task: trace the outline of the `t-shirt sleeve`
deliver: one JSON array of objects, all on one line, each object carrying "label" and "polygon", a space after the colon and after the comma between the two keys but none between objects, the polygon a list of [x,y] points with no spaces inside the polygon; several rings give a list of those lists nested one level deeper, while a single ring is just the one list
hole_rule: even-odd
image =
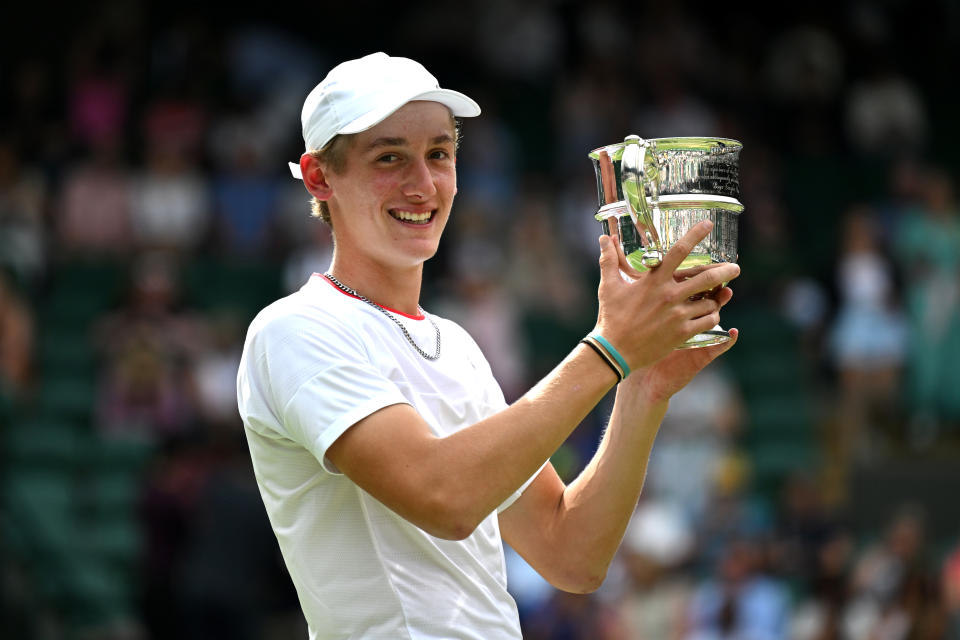
[{"label": "t-shirt sleeve", "polygon": [[408,402],[397,386],[378,369],[359,336],[336,320],[319,321],[315,318],[307,331],[296,323],[273,331],[264,349],[261,366],[271,382],[272,401],[284,435],[300,444],[313,454],[327,472],[338,474],[339,470],[325,456],[328,447],[350,427],[381,408],[395,404]]}]

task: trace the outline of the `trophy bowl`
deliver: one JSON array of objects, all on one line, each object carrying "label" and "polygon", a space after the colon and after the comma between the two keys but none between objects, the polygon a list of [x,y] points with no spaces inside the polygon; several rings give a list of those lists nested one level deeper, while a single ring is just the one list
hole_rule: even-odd
[{"label": "trophy bowl", "polygon": [[[712,220],[712,232],[694,248],[681,264],[680,269],[718,262],[737,262],[739,216],[745,207],[739,202],[739,155],[742,145],[738,141],[722,138],[668,138],[644,140],[636,136],[629,136],[622,142],[590,151],[597,178],[599,209],[595,217],[600,222],[605,234],[616,233],[629,264],[639,271],[657,268],[666,252],[690,229],[703,220]],[[695,335],[678,348],[702,347],[723,342],[730,338],[729,333],[718,326],[712,330]]]},{"label": "trophy bowl", "polygon": [[[658,190],[646,196],[655,198],[660,195],[699,194],[724,196],[738,199],[740,195],[739,180],[739,155],[743,145],[739,141],[723,138],[690,137],[664,138],[644,140],[636,136],[628,136],[624,142],[601,147],[590,152],[589,156],[593,162],[597,177],[599,207],[623,199],[621,171],[623,154],[628,145],[636,143],[647,150],[646,165],[651,171],[647,178],[650,183],[647,187]],[[605,154],[611,160],[615,173],[611,180],[604,180],[602,158]],[[608,182],[613,189],[612,198],[605,190]]]}]

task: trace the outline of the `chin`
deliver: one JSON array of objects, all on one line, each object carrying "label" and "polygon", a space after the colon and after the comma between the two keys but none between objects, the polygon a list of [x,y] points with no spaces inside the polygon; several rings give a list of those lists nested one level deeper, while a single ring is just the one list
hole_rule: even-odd
[{"label": "chin", "polygon": [[431,247],[425,247],[403,251],[395,251],[391,255],[387,256],[387,260],[395,266],[393,267],[402,269],[409,268],[418,267],[431,258],[437,253],[439,245],[435,244]]}]

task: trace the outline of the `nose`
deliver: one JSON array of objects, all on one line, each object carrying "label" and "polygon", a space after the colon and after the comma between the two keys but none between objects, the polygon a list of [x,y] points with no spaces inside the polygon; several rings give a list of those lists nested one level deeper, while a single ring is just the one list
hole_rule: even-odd
[{"label": "nose", "polygon": [[431,197],[437,193],[435,178],[433,172],[426,159],[420,159],[410,163],[405,178],[403,186],[403,192],[405,196],[418,200],[425,200]]}]

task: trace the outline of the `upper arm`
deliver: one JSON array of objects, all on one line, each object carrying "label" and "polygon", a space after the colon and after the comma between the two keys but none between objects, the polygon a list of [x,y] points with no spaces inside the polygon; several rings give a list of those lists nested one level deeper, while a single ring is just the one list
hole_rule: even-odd
[{"label": "upper arm", "polygon": [[433,434],[426,422],[411,405],[402,403],[385,407],[367,416],[346,430],[327,450],[327,458],[354,483],[400,516],[432,535],[440,538],[457,540],[467,537],[490,512],[479,508],[485,489],[471,482],[464,483],[464,467],[470,454],[469,450],[451,445],[449,438],[441,438]]},{"label": "upper arm", "polygon": [[[374,412],[347,429],[327,450],[327,458],[352,481],[389,508],[425,531],[440,538],[461,539],[470,534],[480,522],[496,510],[498,504],[507,511],[529,492],[529,488],[514,499],[520,489],[499,486],[490,479],[490,467],[481,461],[480,451],[486,430],[481,426],[470,427],[473,437],[466,439],[462,431],[447,437],[437,437],[416,410],[409,404],[395,404]],[[548,473],[557,476],[548,463],[536,478]]]},{"label": "upper arm", "polygon": [[411,405],[402,403],[388,406],[372,413],[351,426],[326,449],[326,456],[337,468],[361,488],[395,512],[430,533],[434,533],[438,494],[434,492],[432,470],[438,439],[430,430],[426,422]]}]

